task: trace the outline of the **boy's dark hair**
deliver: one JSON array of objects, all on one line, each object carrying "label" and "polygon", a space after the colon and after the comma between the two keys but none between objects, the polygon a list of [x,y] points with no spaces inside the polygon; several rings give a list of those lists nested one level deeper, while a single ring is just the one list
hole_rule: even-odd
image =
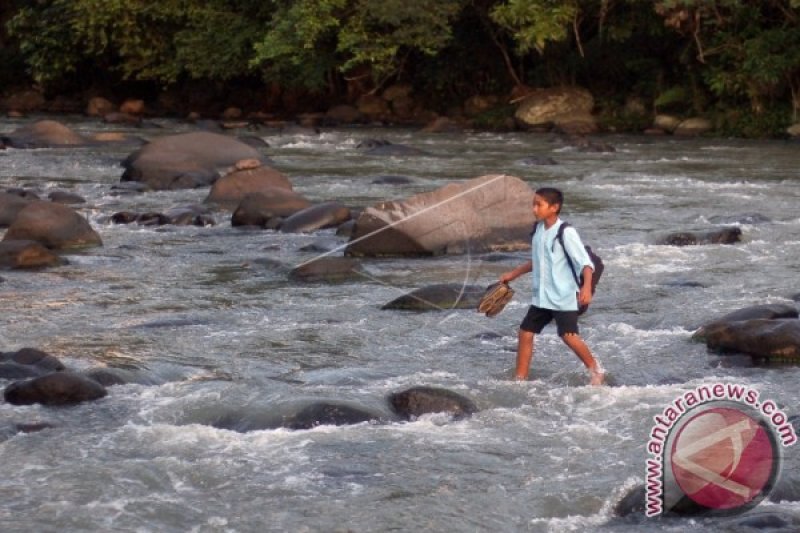
[{"label": "boy's dark hair", "polygon": [[550,205],[558,204],[559,208],[558,210],[559,214],[563,205],[563,193],[559,189],[550,187],[544,187],[536,190],[535,194],[540,196],[544,198]]}]

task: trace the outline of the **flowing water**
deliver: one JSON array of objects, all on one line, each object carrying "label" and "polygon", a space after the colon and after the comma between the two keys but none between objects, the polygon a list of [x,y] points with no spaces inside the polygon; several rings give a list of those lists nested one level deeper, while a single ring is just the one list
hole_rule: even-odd
[{"label": "flowing water", "polygon": [[[605,259],[606,270],[590,312],[580,321],[584,337],[607,369],[612,387],[591,388],[581,364],[549,327],[538,338],[530,382],[512,382],[517,328],[531,295],[528,279],[516,281],[516,299],[494,320],[467,309],[420,313],[381,310],[383,303],[422,285],[442,282],[489,283],[527,258],[525,251],[492,261],[481,255],[365,261],[364,279],[340,284],[289,283],[285,270],[315,257],[299,248],[321,239],[336,239],[333,229],[303,236],[234,228],[221,211],[214,227],[113,225],[107,218],[117,210],[154,211],[202,201],[208,190],[118,194],[112,188],[122,174],[118,163],[131,150],[120,147],[0,151],[0,188],[24,186],[40,191],[69,190],[88,199],[80,209],[102,236],[104,247],[66,255],[70,264],[37,272],[3,271],[0,352],[32,346],[57,356],[72,369],[112,366],[133,370],[150,383],[113,386],[105,399],[68,408],[0,404],[0,530],[5,531],[587,531],[677,531],[723,527],[722,519],[619,520],[611,509],[624,493],[644,479],[645,447],[655,416],[675,397],[702,384],[720,381],[747,384],[796,415],[800,370],[794,366],[766,367],[712,355],[688,338],[706,320],[754,303],[790,302],[800,288],[800,185],[796,143],[611,136],[616,153],[582,153],[541,134],[478,133],[427,135],[408,130],[364,129],[328,130],[319,135],[285,135],[268,129],[255,132],[272,146],[266,152],[300,192],[313,201],[337,200],[356,208],[433,189],[454,181],[498,172],[519,176],[532,186],[560,186],[567,196],[563,215]],[[444,387],[474,399],[481,411],[465,421],[431,414],[413,422],[234,432],[211,425],[233,410],[258,419],[313,399],[342,401],[390,415],[387,394],[420,384]],[[655,245],[657,237],[674,230],[709,230],[732,224],[742,227],[742,244],[681,247]],[[427,150],[430,156],[368,157],[355,146],[366,138],[382,138]],[[188,125],[166,121],[129,133],[149,137],[188,130]],[[47,422],[54,427],[28,435],[3,429],[29,422]],[[800,513],[799,503],[763,503],[758,510]],[[372,184],[376,176],[409,176],[410,185]],[[75,118],[66,122],[83,133],[108,127]],[[788,448],[783,474],[797,471],[797,450]],[[551,156],[558,165],[526,165],[530,156]],[[759,224],[738,222],[754,212],[770,219]],[[3,134],[28,121],[0,122]]]}]

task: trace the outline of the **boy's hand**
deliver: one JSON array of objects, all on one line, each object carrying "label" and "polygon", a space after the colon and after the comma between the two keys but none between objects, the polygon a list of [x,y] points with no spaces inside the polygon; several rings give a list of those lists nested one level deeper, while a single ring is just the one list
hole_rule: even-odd
[{"label": "boy's hand", "polygon": [[591,288],[589,285],[585,285],[579,290],[578,301],[579,305],[589,305],[592,300],[592,295]]},{"label": "boy's hand", "polygon": [[501,274],[498,279],[502,283],[508,283],[513,280],[524,274],[532,271],[532,261],[529,261],[524,264],[516,268],[511,271]]}]

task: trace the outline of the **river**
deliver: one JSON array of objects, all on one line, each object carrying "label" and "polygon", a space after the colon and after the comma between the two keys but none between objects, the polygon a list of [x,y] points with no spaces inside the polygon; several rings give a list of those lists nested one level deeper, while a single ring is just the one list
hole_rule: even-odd
[{"label": "river", "polygon": [[[0,530],[5,531],[588,531],[685,531],[724,527],[724,519],[621,520],[612,516],[613,505],[644,477],[647,441],[655,416],[676,397],[705,383],[733,382],[751,386],[792,414],[798,414],[800,369],[793,366],[755,366],[745,358],[721,358],[688,339],[698,325],[738,308],[759,303],[790,302],[800,290],[800,181],[797,177],[797,143],[607,135],[616,153],[584,153],[555,141],[552,135],[524,133],[425,134],[405,129],[328,129],[317,135],[284,134],[267,128],[251,133],[270,143],[267,153],[299,192],[313,201],[338,200],[354,208],[437,188],[449,182],[488,174],[509,173],[535,186],[557,186],[565,192],[564,216],[605,260],[605,272],[590,311],[581,320],[581,333],[607,370],[611,387],[588,388],[586,372],[549,326],[538,338],[530,382],[511,381],[518,325],[531,298],[528,278],[514,282],[518,293],[502,314],[491,320],[471,310],[420,313],[380,310],[392,298],[429,283],[460,282],[486,285],[527,257],[523,251],[497,261],[478,256],[367,260],[364,280],[339,284],[289,283],[285,269],[315,257],[301,248],[320,239],[336,239],[333,229],[306,236],[230,227],[229,216],[218,211],[214,227],[113,225],[108,216],[121,210],[156,211],[204,200],[208,189],[128,195],[114,190],[128,149],[117,147],[0,151],[0,189],[22,186],[40,191],[69,190],[88,199],[80,209],[103,238],[104,247],[66,254],[70,264],[37,272],[3,271],[0,352],[33,346],[59,357],[71,369],[116,366],[134,370],[152,383],[113,386],[105,399],[68,408],[0,404],[0,430],[16,423],[47,422],[54,427],[33,433],[4,432],[0,444]],[[235,432],[211,426],[232,410],[260,416],[309,399],[342,400],[388,413],[387,394],[420,384],[444,387],[474,399],[481,411],[464,421],[431,414],[413,422]],[[744,241],[736,245],[662,246],[655,239],[671,231],[715,229],[730,224],[741,226]],[[425,149],[430,156],[370,157],[355,146],[372,137]],[[147,138],[191,129],[178,121],[160,120],[157,124],[127,132]],[[60,117],[81,133],[113,129],[91,120]],[[800,514],[800,503],[762,503],[758,510]],[[798,447],[785,449],[784,475],[798,471]],[[376,176],[409,176],[410,184],[372,184]],[[553,157],[557,165],[525,165],[531,156]],[[0,132],[7,133],[30,119],[0,121]],[[747,224],[750,213],[769,219]]]}]

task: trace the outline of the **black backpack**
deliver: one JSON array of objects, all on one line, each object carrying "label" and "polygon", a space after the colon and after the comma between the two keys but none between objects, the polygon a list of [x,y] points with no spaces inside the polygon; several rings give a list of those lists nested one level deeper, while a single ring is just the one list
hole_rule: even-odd
[{"label": "black backpack", "polygon": [[[590,246],[584,245],[585,248],[594,265],[594,271],[592,276],[591,287],[592,296],[595,294],[596,287],[604,270],[604,264],[601,258],[593,252]],[[571,271],[578,287],[582,287],[582,273],[579,275],[572,260],[566,250],[564,245],[563,234],[565,229],[569,227],[569,223],[563,222],[559,228],[555,239],[560,242]],[[579,305],[578,315],[581,315],[588,310],[589,305]],[[533,226],[531,233],[531,240],[538,226],[538,221]]]}]

